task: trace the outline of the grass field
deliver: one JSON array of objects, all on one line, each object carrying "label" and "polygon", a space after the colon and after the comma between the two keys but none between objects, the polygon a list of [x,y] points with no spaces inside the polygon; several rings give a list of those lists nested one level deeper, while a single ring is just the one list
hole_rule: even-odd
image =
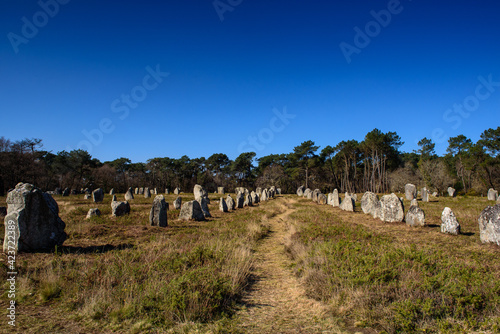
[{"label": "grass field", "polygon": [[[17,254],[17,332],[25,333],[258,333],[260,328],[271,328],[280,333],[320,332],[329,333],[396,333],[411,332],[434,333],[498,333],[500,329],[500,246],[480,244],[477,219],[482,209],[494,203],[481,198],[441,198],[419,205],[424,209],[429,226],[418,228],[407,227],[404,223],[384,223],[359,211],[350,213],[292,195],[282,196],[259,205],[225,213],[218,212],[217,195],[210,194],[212,217],[204,222],[177,222],[179,210],[168,211],[168,228],[147,226],[152,200],[138,196],[131,202],[132,213],[124,217],[110,217],[111,196],[106,195],[103,204],[96,205],[80,196],[56,197],[68,236],[64,246],[51,253]],[[264,291],[251,288],[268,279],[287,281],[286,288],[273,281],[267,282],[281,294],[295,293],[297,297],[283,298],[283,303],[294,303],[293,308],[301,309],[301,303],[321,309],[320,315],[306,325],[307,319],[292,326],[276,325],[279,313],[266,305],[252,306],[247,300],[263,300],[254,295]],[[439,231],[441,211],[446,205],[453,210],[462,226],[462,236],[443,235]],[[98,206],[103,216],[85,220],[88,209]],[[6,283],[6,256],[2,255],[1,280]],[[259,308],[258,318],[252,319],[253,311],[241,316],[242,309]],[[13,333],[3,318],[0,332]],[[269,326],[249,326],[253,321],[272,322]],[[3,291],[0,308],[6,309],[8,300]],[[182,194],[183,202],[194,199],[192,194]],[[170,203],[178,196],[168,194],[165,199]],[[264,270],[281,271],[274,276]],[[5,205],[5,197],[1,197],[0,206]],[[288,257],[275,261],[280,254]],[[273,317],[263,317],[273,311]],[[271,264],[262,266],[264,260]]]}]

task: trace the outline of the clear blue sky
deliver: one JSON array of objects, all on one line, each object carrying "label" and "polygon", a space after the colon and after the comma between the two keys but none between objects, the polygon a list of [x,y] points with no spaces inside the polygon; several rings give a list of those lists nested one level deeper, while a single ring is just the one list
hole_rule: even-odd
[{"label": "clear blue sky", "polygon": [[[59,0],[57,12],[53,0],[41,0],[51,5],[44,12],[38,1],[4,0],[0,4],[0,95],[0,135],[13,140],[35,137],[43,139],[44,149],[55,152],[81,147],[103,162],[125,156],[137,163],[155,157],[207,157],[214,153],[226,153],[232,160],[242,151],[255,150],[258,156],[290,152],[303,141],[312,140],[322,147],[351,139],[362,140],[365,134],[376,127],[384,131],[396,131],[405,143],[401,150],[409,152],[417,148],[416,142],[423,137],[446,141],[436,147],[438,155],[445,152],[448,137],[463,134],[476,141],[485,129],[499,126],[500,87],[479,89],[481,100],[477,98],[478,76],[500,82],[500,5],[498,1],[432,1],[428,0],[366,1],[220,0],[217,12],[213,0],[133,1]],[[355,47],[356,27],[365,32],[368,23],[370,42],[358,40],[358,53],[352,53],[348,64],[340,46],[343,42]],[[371,12],[392,11],[390,22],[376,23]],[[467,114],[447,110],[465,101],[472,103]],[[284,109],[295,118],[277,119],[275,113]],[[257,137],[257,147],[248,140],[249,135]],[[85,137],[85,131],[93,135],[94,144]],[[124,100],[131,93],[139,100]],[[158,68],[162,75],[150,76]]]}]

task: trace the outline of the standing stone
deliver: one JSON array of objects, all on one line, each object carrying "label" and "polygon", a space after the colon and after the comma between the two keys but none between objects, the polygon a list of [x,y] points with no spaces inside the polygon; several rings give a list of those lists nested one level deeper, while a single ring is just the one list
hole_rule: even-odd
[{"label": "standing stone", "polygon": [[200,201],[202,197],[207,197],[208,193],[206,191],[201,185],[196,184],[194,187],[193,191],[194,195],[196,201]]},{"label": "standing stone", "polygon": [[149,189],[150,188],[145,188],[144,191],[144,198],[151,198],[151,193]]},{"label": "standing stone", "polygon": [[421,194],[422,198],[422,201],[425,202],[429,202],[429,195],[428,191],[425,187],[421,190],[422,196]]},{"label": "standing stone", "polygon": [[312,194],[312,200],[313,202],[317,202],[318,196],[321,192],[319,189],[315,189]]},{"label": "standing stone", "polygon": [[244,206],[244,195],[240,192],[239,192],[236,197],[236,207],[239,208],[243,208]]},{"label": "standing stone", "polygon": [[497,191],[492,188],[491,187],[488,191],[487,196],[488,200],[491,201],[497,201],[498,197],[498,191]]},{"label": "standing stone", "polygon": [[253,206],[253,204],[252,199],[250,194],[246,194],[245,196],[244,194],[244,206]]},{"label": "standing stone", "polygon": [[[177,210],[181,209],[182,202],[182,198],[180,197],[181,196],[177,197],[173,203],[174,209]],[[201,208],[200,209],[201,211]]]},{"label": "standing stone", "polygon": [[202,198],[198,201],[202,210],[204,216],[207,217],[212,217],[209,211],[207,198],[205,197],[200,197]]},{"label": "standing stone", "polygon": [[334,189],[332,196],[332,206],[335,207],[339,207],[340,205],[340,199],[338,194],[338,190],[336,189]]},{"label": "standing stone", "polygon": [[313,191],[309,188],[307,188],[304,192],[304,197],[308,199],[312,199],[313,197]]},{"label": "standing stone", "polygon": [[104,197],[104,192],[100,187],[92,192],[92,196],[93,200],[95,203],[99,203],[103,201]]},{"label": "standing stone", "polygon": [[456,190],[454,188],[450,187],[448,187],[448,195],[451,197],[455,197]]},{"label": "standing stone", "polygon": [[165,190],[165,194],[168,195],[169,194],[169,190],[167,187]]},{"label": "standing stone", "polygon": [[353,200],[356,201],[357,201],[357,194],[353,193],[350,194],[350,195]]},{"label": "standing stone", "polygon": [[380,214],[379,218],[385,222],[402,222],[404,218],[404,209],[402,201],[393,193],[391,194],[382,196],[380,203]]},{"label": "standing stone", "polygon": [[132,188],[129,188],[125,194],[124,198],[125,198],[126,201],[129,201],[134,199],[134,196],[132,192]]},{"label": "standing stone", "polygon": [[480,239],[482,243],[493,243],[500,246],[500,203],[495,205],[486,207],[481,213],[478,220],[479,226],[480,235]]},{"label": "standing stone", "polygon": [[85,194],[84,197],[85,201],[86,200],[90,199],[92,195],[90,194]]},{"label": "standing stone", "polygon": [[327,203],[328,205],[332,205],[333,201],[333,193],[328,193],[327,198]]},{"label": "standing stone", "polygon": [[406,184],[405,187],[405,193],[406,199],[410,201],[415,198],[417,198],[417,189],[415,185],[411,184]]},{"label": "standing stone", "polygon": [[112,216],[119,217],[130,213],[130,206],[128,202],[126,201],[123,202],[119,201],[113,201],[112,203],[111,201]]},{"label": "standing stone", "polygon": [[65,188],[63,192],[62,191],[62,196],[66,197],[70,195],[70,190],[69,188]]},{"label": "standing stone", "polygon": [[415,227],[420,226],[424,226],[426,225],[425,220],[425,214],[423,210],[417,206],[410,206],[405,218],[406,222],[407,225]]},{"label": "standing stone", "polygon": [[228,194],[226,199],[226,203],[227,205],[229,210],[235,210],[236,208],[236,204],[235,202],[230,195],[231,194]]},{"label": "standing stone", "polygon": [[[9,192],[6,199],[7,206],[7,214],[4,219],[5,229],[5,235],[3,248],[4,252],[13,251],[12,247],[17,251],[23,252],[52,249],[56,246],[61,246],[66,239],[68,235],[64,232],[65,224],[59,216],[59,209],[56,201],[48,194],[28,183],[18,183],[15,188]],[[8,231],[14,231],[14,233],[8,233]]]},{"label": "standing stone", "polygon": [[163,195],[159,195],[154,198],[152,206],[149,217],[149,222],[151,226],[168,227],[167,220],[167,205],[165,199]]},{"label": "standing stone", "polygon": [[226,203],[226,202],[222,196],[219,201],[219,211],[224,212],[228,212],[228,207]]},{"label": "standing stone", "polygon": [[268,193],[267,189],[264,189],[262,192],[260,199],[261,202],[269,200],[268,199]]},{"label": "standing stone", "polygon": [[219,194],[225,194],[225,192],[224,187],[218,187],[217,192]]},{"label": "standing stone", "polygon": [[144,189],[145,188],[141,187],[139,189],[139,195],[143,195],[144,193]]},{"label": "standing stone", "polygon": [[179,218],[181,220],[189,220],[202,221],[206,220],[199,202],[194,200],[195,201],[190,201],[183,204],[180,211]]},{"label": "standing stone", "polygon": [[101,215],[101,213],[99,209],[97,208],[90,208],[86,216],[86,219],[89,219],[93,217],[97,217]]},{"label": "standing stone", "polygon": [[417,199],[413,199],[410,204],[410,206],[420,206],[418,204],[418,200]]},{"label": "standing stone", "polygon": [[115,195],[112,196],[112,201],[117,201],[117,196]]},{"label": "standing stone", "polygon": [[282,194],[281,189],[282,188],[277,188],[276,190],[276,194],[279,195],[281,195]]},{"label": "standing stone", "polygon": [[442,213],[441,218],[442,223],[441,226],[441,232],[443,233],[456,235],[460,234],[460,225],[451,209],[449,207],[445,207]]},{"label": "standing stone", "polygon": [[344,199],[340,205],[340,209],[345,211],[354,212],[355,204],[355,202],[353,198],[346,192],[345,194],[345,198]]},{"label": "standing stone", "polygon": [[252,203],[256,204],[257,203],[259,202],[259,197],[256,192],[252,191],[250,194]]},{"label": "standing stone", "polygon": [[112,188],[109,193],[110,195],[114,195],[115,193],[115,192],[114,188]]},{"label": "standing stone", "polygon": [[366,214],[369,214],[373,216],[377,214],[377,210],[381,209],[380,208],[380,203],[378,195],[372,192],[365,192],[361,199],[361,207],[362,211]]},{"label": "standing stone", "polygon": [[439,197],[439,193],[437,192],[433,192],[432,196],[435,197]]},{"label": "standing stone", "polygon": [[325,194],[319,194],[318,197],[318,204],[322,205],[326,205],[327,203],[327,198]]},{"label": "standing stone", "polygon": [[178,195],[178,193],[179,195],[181,191],[179,187],[176,187],[174,191],[174,194]]},{"label": "standing stone", "polygon": [[136,187],[134,192],[137,196],[139,193],[139,189],[140,188]]}]

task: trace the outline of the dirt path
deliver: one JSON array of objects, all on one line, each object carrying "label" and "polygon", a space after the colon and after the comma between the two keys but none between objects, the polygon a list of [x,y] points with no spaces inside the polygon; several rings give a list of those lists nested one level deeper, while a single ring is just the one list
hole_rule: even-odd
[{"label": "dirt path", "polygon": [[284,212],[276,216],[269,221],[271,231],[268,237],[262,240],[256,250],[256,267],[253,274],[256,280],[251,289],[243,299],[244,307],[236,316],[241,330],[246,333],[332,333],[337,332],[326,327],[322,320],[325,309],[321,303],[306,297],[304,289],[289,267],[290,261],[284,252],[283,241],[286,234],[286,222],[289,215],[295,210],[289,205],[297,201],[290,198],[275,199],[284,203],[278,203],[283,207]]}]

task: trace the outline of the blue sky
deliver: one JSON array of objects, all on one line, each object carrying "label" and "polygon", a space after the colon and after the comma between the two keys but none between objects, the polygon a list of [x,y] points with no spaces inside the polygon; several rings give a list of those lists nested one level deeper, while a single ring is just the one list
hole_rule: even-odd
[{"label": "blue sky", "polygon": [[[495,1],[471,1],[435,2],[429,0],[373,1],[305,1],[218,0],[216,10],[213,0],[139,1],[106,2],[91,0],[44,0],[38,1],[5,0],[0,3],[0,108],[1,112],[0,135],[13,140],[29,137],[42,138],[46,150],[57,151],[83,148],[102,161],[126,157],[137,163],[155,157],[207,157],[214,153],[226,153],[232,160],[243,151],[255,151],[258,157],[275,153],[289,153],[304,140],[312,140],[322,147],[351,139],[361,140],[373,128],[397,132],[405,143],[401,150],[410,152],[418,148],[415,142],[424,137],[432,138],[437,144],[437,154],[444,154],[448,137],[463,134],[476,141],[485,129],[499,127],[500,89],[496,83],[500,81],[500,4]],[[359,46],[348,62],[340,47],[341,43]],[[356,27],[369,37],[360,44],[355,43]],[[457,111],[453,105],[469,103],[469,110]],[[480,100],[476,95],[482,80],[494,82],[488,87],[479,88]],[[372,12],[379,13],[382,24],[377,22]]]}]

